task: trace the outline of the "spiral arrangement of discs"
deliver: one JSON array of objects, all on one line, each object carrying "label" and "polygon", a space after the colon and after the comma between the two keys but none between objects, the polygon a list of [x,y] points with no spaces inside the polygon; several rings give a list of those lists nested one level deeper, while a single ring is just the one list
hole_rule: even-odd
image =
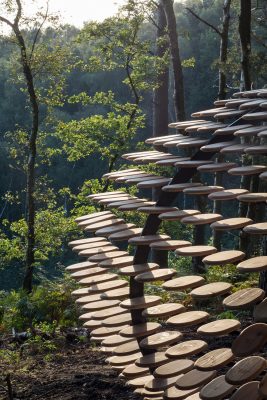
[{"label": "spiral arrangement of discs", "polygon": [[[267,152],[267,89],[235,93],[231,99],[216,101],[213,109],[192,113],[192,120],[170,124],[175,134],[150,138],[145,141],[155,149],[126,154],[122,157],[134,165],[147,164],[174,168],[173,177],[157,175],[136,167],[109,173],[103,177],[118,184],[118,191],[90,195],[89,200],[102,206],[102,210],[76,219],[77,224],[87,234],[85,238],[74,240],[68,244],[83,260],[66,268],[81,287],[72,293],[81,310],[80,318],[90,333],[91,339],[99,344],[101,352],[107,354],[107,361],[133,389],[145,399],[192,400],[218,400],[222,399],[241,400],[258,400],[267,398],[267,369],[266,354],[267,332],[267,263],[266,246],[267,222],[265,222],[267,194],[264,190],[267,178],[266,156]],[[206,281],[204,272],[213,266],[225,267],[234,264],[239,276],[252,274],[254,284],[236,289],[235,282],[225,281]],[[193,241],[158,233],[163,221],[179,221],[185,229],[190,225],[193,230]],[[168,252],[191,260],[191,270],[188,274],[167,266]],[[147,213],[145,225],[141,227],[127,221],[127,212]],[[139,198],[120,190],[119,185],[137,185],[141,193],[151,193],[145,198]],[[208,176],[216,175],[216,184],[208,185],[197,181]],[[220,318],[210,311],[214,303],[221,312]],[[209,231],[214,233],[214,243],[206,243]],[[133,256],[124,250],[129,245],[135,250]],[[149,291],[157,281],[158,293]],[[228,217],[239,208],[239,216]],[[157,201],[152,201],[152,191],[157,194]],[[116,209],[125,217],[119,219]],[[237,242],[243,245],[237,249]]]}]

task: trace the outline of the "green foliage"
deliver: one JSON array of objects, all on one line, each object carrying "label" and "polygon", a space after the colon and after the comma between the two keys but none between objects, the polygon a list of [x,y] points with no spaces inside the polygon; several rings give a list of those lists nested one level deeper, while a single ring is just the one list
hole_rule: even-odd
[{"label": "green foliage", "polygon": [[0,292],[0,332],[10,332],[12,328],[19,332],[29,330],[33,331],[41,328],[42,332],[51,333],[55,331],[56,327],[61,326],[74,326],[77,322],[77,311],[70,293],[75,289],[75,284],[71,279],[67,278],[58,281],[42,283],[43,285],[36,288],[29,296],[22,291],[12,291],[8,294],[4,292]]}]

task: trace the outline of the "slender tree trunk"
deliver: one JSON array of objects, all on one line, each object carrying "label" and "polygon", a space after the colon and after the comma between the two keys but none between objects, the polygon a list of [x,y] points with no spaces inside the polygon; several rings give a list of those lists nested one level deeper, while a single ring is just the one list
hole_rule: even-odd
[{"label": "slender tree trunk", "polygon": [[15,24],[14,31],[20,48],[21,58],[21,62],[26,83],[31,106],[32,122],[31,132],[30,133],[28,143],[28,150],[29,150],[27,166],[27,181],[26,192],[27,198],[26,202],[27,212],[27,233],[26,256],[26,269],[23,284],[23,288],[26,292],[30,293],[32,289],[33,272],[35,261],[35,175],[36,153],[36,143],[39,125],[39,107],[35,90],[32,72],[28,61],[25,43],[19,28]]},{"label": "slender tree trunk", "polygon": [[[153,135],[154,137],[166,135],[168,132],[168,96],[169,74],[169,69],[167,65],[157,79],[158,87],[154,90],[153,95]],[[159,57],[164,57],[164,56],[168,49],[168,45],[167,40],[164,40],[166,33],[167,24],[165,15],[161,0],[160,0],[158,6],[157,34],[157,39],[156,56]]]},{"label": "slender tree trunk", "polygon": [[174,93],[173,97],[176,116],[177,121],[181,121],[185,120],[185,113],[184,90],[184,84],[182,67],[179,48],[177,31],[176,26],[176,20],[173,7],[173,0],[162,0],[164,11],[166,16],[170,48],[174,80]]},{"label": "slender tree trunk", "polygon": [[[169,76],[169,69],[167,65],[158,77],[158,86],[153,93],[153,135],[154,137],[166,135],[168,132],[168,98]],[[162,2],[162,0],[159,0],[157,11],[157,34],[156,41],[157,39],[156,56],[162,58],[168,50],[168,43],[166,33],[167,24]],[[151,261],[157,263],[163,268],[168,266],[168,251],[161,251],[151,250]],[[160,191],[160,190],[156,188],[152,190],[152,200],[157,201]],[[164,146],[156,146],[155,148],[160,151],[168,151]]]},{"label": "slender tree trunk", "polygon": [[220,63],[221,65],[219,71],[219,84],[218,99],[225,99],[226,97],[226,90],[227,86],[226,75],[222,67],[226,62],[227,61],[228,45],[229,26],[230,18],[230,14],[231,0],[227,0],[224,2],[223,11],[223,22],[221,34],[220,49]]},{"label": "slender tree trunk", "polygon": [[239,31],[241,47],[241,90],[250,90],[252,85],[251,78],[250,58],[251,54],[251,0],[240,0],[240,4],[239,27]]}]

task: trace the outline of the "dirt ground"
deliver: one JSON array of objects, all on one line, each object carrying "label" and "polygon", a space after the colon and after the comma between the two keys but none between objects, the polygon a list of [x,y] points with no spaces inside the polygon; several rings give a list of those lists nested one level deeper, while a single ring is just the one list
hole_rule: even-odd
[{"label": "dirt ground", "polygon": [[12,368],[0,360],[0,400],[10,399],[6,389],[7,385],[5,379],[6,375],[10,370],[10,375],[14,400],[84,400],[88,399],[92,400],[123,400],[127,399],[132,400],[138,400],[142,398],[133,393],[133,390],[126,386],[123,381],[104,361],[105,357],[96,349],[92,349],[88,344],[79,344],[62,350],[62,352],[58,354],[50,361],[44,361],[40,355],[29,359]]}]

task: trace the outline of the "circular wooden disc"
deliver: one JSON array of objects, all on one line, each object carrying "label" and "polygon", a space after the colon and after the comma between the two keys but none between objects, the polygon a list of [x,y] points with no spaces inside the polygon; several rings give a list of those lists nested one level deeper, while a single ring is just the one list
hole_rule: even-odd
[{"label": "circular wooden disc", "polygon": [[92,243],[85,243],[78,245],[72,247],[72,250],[78,253],[83,250],[87,250],[92,249],[92,250],[96,248],[108,246],[110,246],[110,242],[106,240],[103,240],[98,242]]},{"label": "circular wooden disc", "polygon": [[130,228],[132,229],[127,229],[119,232],[113,233],[110,235],[108,237],[109,240],[114,242],[119,241],[125,241],[133,237],[138,236],[142,233],[142,228]]},{"label": "circular wooden disc", "polygon": [[235,355],[239,357],[242,357],[250,355],[259,351],[263,348],[267,341],[267,324],[261,323],[256,323],[249,326],[243,330],[240,334],[234,341],[232,345],[232,350]]},{"label": "circular wooden disc", "polygon": [[127,378],[136,378],[134,377],[145,375],[149,373],[149,369],[147,368],[142,367],[138,367],[138,366],[134,364],[130,364],[130,365],[126,367],[123,371],[123,375]]},{"label": "circular wooden disc", "polygon": [[[264,131],[265,127],[263,126],[260,127],[254,126],[253,127],[242,129],[239,130],[234,133],[234,136],[247,136],[251,137],[256,135],[261,132]],[[260,136],[259,134],[258,136]]]},{"label": "circular wooden disc", "polygon": [[211,265],[222,265],[230,263],[233,263],[243,259],[245,257],[245,253],[244,253],[240,251],[233,250],[229,250],[227,251],[223,251],[210,255],[206,257],[202,260],[204,264]]},{"label": "circular wooden disc", "polygon": [[188,390],[183,390],[179,389],[175,386],[170,387],[172,388],[167,389],[164,393],[164,399],[169,400],[182,400],[190,398],[194,394],[199,391],[200,388],[196,388]]},{"label": "circular wooden disc", "polygon": [[122,313],[124,314],[108,317],[102,320],[102,325],[105,326],[109,327],[112,326],[119,326],[132,323],[132,318],[130,313]]},{"label": "circular wooden disc", "polygon": [[111,219],[101,222],[97,223],[93,223],[86,226],[84,229],[87,232],[94,232],[104,227],[112,226],[118,224],[120,224],[125,221],[123,219],[111,218]]},{"label": "circular wooden disc", "polygon": [[210,224],[211,223],[222,219],[223,218],[222,215],[218,214],[211,213],[201,214],[203,213],[192,216],[186,217],[181,220],[181,222],[185,224],[196,225]]},{"label": "circular wooden disc", "polygon": [[248,193],[248,190],[242,189],[227,189],[229,190],[224,190],[222,191],[209,194],[208,197],[211,200],[223,200],[225,201],[235,199],[240,195],[246,193]]},{"label": "circular wooden disc", "polygon": [[266,297],[263,301],[254,307],[254,311],[253,314],[255,322],[262,322],[267,323],[267,299]]},{"label": "circular wooden disc", "polygon": [[151,248],[157,250],[174,250],[181,247],[189,246],[192,244],[188,241],[180,240],[164,240],[166,241],[162,241],[151,243],[150,246]]},{"label": "circular wooden disc", "polygon": [[165,390],[175,384],[176,380],[182,376],[182,374],[178,375],[178,373],[176,376],[167,378],[154,378],[147,382],[146,381],[145,388],[151,391],[154,391]]},{"label": "circular wooden disc", "polygon": [[141,313],[144,317],[165,318],[169,317],[173,315],[176,315],[182,312],[186,311],[186,309],[182,304],[176,303],[166,303],[156,306],[148,308]]},{"label": "circular wooden disc", "polygon": [[122,205],[117,209],[120,211],[132,211],[136,210],[143,205],[144,206],[153,205],[156,203],[154,202],[148,201],[145,201],[141,202],[124,205]]},{"label": "circular wooden disc", "polygon": [[101,321],[99,320],[90,319],[83,323],[83,326],[89,330],[90,331],[94,330],[95,329],[99,328],[103,326]]},{"label": "circular wooden disc", "polygon": [[157,296],[145,296],[141,297],[138,297],[130,299],[124,300],[126,301],[121,302],[120,306],[123,308],[131,310],[134,309],[143,309],[154,306],[160,304],[161,301],[161,297]]},{"label": "circular wooden disc", "polygon": [[122,300],[129,297],[129,292],[130,294],[129,287],[127,286],[122,288],[111,290],[109,290],[103,293],[101,293],[100,297],[103,299],[118,300]]},{"label": "circular wooden disc", "polygon": [[248,113],[242,116],[242,119],[252,121],[266,121],[267,119],[267,112],[263,112],[265,111],[261,112]]},{"label": "circular wooden disc", "polygon": [[183,327],[184,326],[188,326],[200,324],[200,323],[205,321],[209,318],[209,314],[207,312],[201,311],[187,311],[189,312],[185,312],[178,315],[173,316],[167,320],[167,323],[171,325]]},{"label": "circular wooden disc", "polygon": [[[124,280],[122,280],[114,279],[114,280],[102,283],[96,284],[92,284],[89,288],[89,293],[95,294],[97,293],[101,293],[105,291],[120,288],[124,288],[122,287],[128,286],[128,282]],[[86,281],[90,278],[84,278],[84,279],[78,282],[80,283],[83,281],[85,282],[81,284],[87,285],[86,284]]]},{"label": "circular wooden disc", "polygon": [[121,356],[123,355],[118,356],[114,356],[109,358],[109,364],[112,366],[124,366],[129,364],[133,362],[143,354],[139,352],[135,352],[135,353],[129,355]]},{"label": "circular wooden disc", "polygon": [[140,188],[148,188],[157,187],[161,187],[168,184],[171,179],[169,178],[158,178],[160,179],[148,180],[144,181],[137,184],[137,187]]},{"label": "circular wooden disc", "polygon": [[262,400],[262,396],[260,395],[259,388],[259,382],[257,381],[252,381],[247,383],[246,383],[239,388],[237,390],[231,397],[230,400],[242,400],[246,399],[253,400]]},{"label": "circular wooden disc", "polygon": [[191,288],[199,287],[205,283],[205,279],[203,277],[195,275],[191,275],[193,276],[184,276],[177,278],[174,279],[164,283],[162,286],[165,290],[169,290],[176,291],[183,290]]},{"label": "circular wooden disc", "polygon": [[148,375],[150,374],[146,375],[131,379],[132,380],[127,381],[127,385],[128,385],[134,388],[143,388],[146,383],[147,382],[153,378],[153,375]]},{"label": "circular wooden disc", "polygon": [[199,245],[195,246],[185,247],[175,250],[175,252],[177,255],[186,256],[197,257],[206,256],[217,252],[217,249],[214,247],[212,246]]},{"label": "circular wooden disc", "polygon": [[220,221],[215,222],[210,225],[212,229],[217,230],[226,230],[239,229],[244,227],[254,222],[252,220],[248,218],[230,218],[228,219],[224,219]]},{"label": "circular wooden disc", "polygon": [[129,239],[129,244],[136,245],[148,245],[151,243],[159,241],[166,240],[167,240],[171,238],[167,235],[163,235],[151,235],[141,236]]},{"label": "circular wooden disc", "polygon": [[190,356],[204,351],[208,348],[208,344],[204,341],[200,340],[188,340],[171,347],[165,353],[168,358],[182,358]]},{"label": "circular wooden disc", "polygon": [[207,161],[199,160],[191,160],[189,161],[180,161],[176,163],[175,162],[175,166],[182,168],[195,168],[201,165],[212,163],[212,161],[206,160]]},{"label": "circular wooden disc", "polygon": [[90,262],[100,262],[111,259],[116,258],[128,256],[128,253],[125,251],[117,251],[116,246],[113,251],[103,252],[99,254],[97,254],[88,258]]},{"label": "circular wooden disc", "polygon": [[[72,273],[71,276],[74,278],[80,280],[78,279],[82,279],[78,282],[82,285],[90,286],[90,285],[102,283],[112,281],[117,279],[119,275],[111,273],[96,275],[98,276],[90,276],[90,269],[89,272],[88,277],[85,271],[80,271],[76,273],[74,277]],[[88,290],[88,293],[90,293],[90,287]]]},{"label": "circular wooden disc", "polygon": [[240,124],[242,125],[237,125],[229,126],[219,129],[214,132],[216,136],[217,135],[232,134],[233,134],[238,130],[246,128],[249,128],[253,125],[245,124]]},{"label": "circular wooden disc", "polygon": [[126,267],[124,267],[119,270],[119,274],[129,276],[134,276],[144,272],[148,272],[159,268],[159,265],[155,263],[148,263],[144,264],[139,264],[133,265]]},{"label": "circular wooden disc", "polygon": [[228,395],[232,393],[235,389],[235,386],[230,384],[226,382],[225,377],[226,376],[222,375],[218,377],[217,377],[210,382],[201,389],[200,394],[202,400],[220,400],[227,397],[228,399]]},{"label": "circular wooden disc", "polygon": [[226,372],[225,378],[228,383],[235,385],[240,385],[249,381],[253,379],[259,375],[266,367],[266,361],[264,358],[257,356],[252,356],[245,358],[235,364],[231,369]]},{"label": "circular wooden disc", "polygon": [[83,314],[82,313],[79,317],[79,320],[87,321],[92,319],[94,317],[94,313],[89,313],[91,312]]},{"label": "circular wooden disc", "polygon": [[150,349],[155,349],[171,344],[178,342],[183,336],[181,332],[177,331],[164,331],[152,335],[144,339],[140,342],[140,346],[143,348]]},{"label": "circular wooden disc", "polygon": [[157,323],[153,322],[147,322],[149,323],[144,323],[131,326],[120,331],[121,336],[126,337],[141,337],[151,335],[156,332],[161,328],[161,325]]},{"label": "circular wooden disc", "polygon": [[226,163],[221,162],[220,164],[219,162],[217,163],[209,164],[201,166],[197,168],[199,172],[206,173],[222,172],[227,171],[231,168],[233,168],[237,166],[237,164],[236,163],[224,162]]},{"label": "circular wooden disc", "polygon": [[221,336],[226,335],[231,332],[239,330],[241,326],[240,322],[238,320],[230,319],[220,319],[222,320],[217,320],[206,324],[201,326],[196,330],[199,334],[213,337],[214,336]]},{"label": "circular wooden disc", "polygon": [[131,265],[133,261],[133,257],[131,256],[122,256],[124,257],[119,257],[108,259],[99,263],[99,266],[105,268],[120,268],[126,266]]},{"label": "circular wooden disc", "polygon": [[77,246],[84,245],[90,245],[90,244],[94,245],[100,242],[106,241],[106,238],[102,237],[94,237],[92,238],[83,238],[71,241],[68,244],[68,246],[72,248]]},{"label": "circular wooden disc", "polygon": [[108,327],[110,328],[104,327],[100,327],[102,328],[98,328],[92,331],[91,334],[94,337],[99,337],[103,338],[107,336],[110,336],[116,333],[120,332],[121,329],[126,329],[126,327]]},{"label": "circular wooden disc", "polygon": [[114,246],[109,243],[109,245],[105,245],[104,247],[100,247],[96,248],[96,247],[79,251],[78,255],[81,257],[90,257],[91,260],[91,257],[93,261],[90,262],[97,262],[98,260],[92,257],[96,255],[102,255],[108,253],[115,252],[119,250],[118,247]]},{"label": "circular wooden disc", "polygon": [[245,151],[246,154],[255,155],[267,154],[267,146],[261,145],[262,146],[258,146],[248,147],[246,148]]},{"label": "circular wooden disc", "polygon": [[83,306],[82,308],[85,310],[92,311],[98,311],[112,307],[117,306],[121,303],[120,302],[116,300],[99,300],[101,301],[96,301]]},{"label": "circular wooden disc", "polygon": [[[124,195],[120,195],[117,197],[114,196],[110,197],[106,197],[97,201],[99,204],[104,205],[108,205],[113,202],[123,201],[124,200],[129,200],[133,197],[127,194],[122,194]],[[100,226],[99,229],[101,228]]]},{"label": "circular wooden disc", "polygon": [[112,348],[128,343],[134,341],[130,338],[124,338],[121,336],[117,334],[108,337],[103,340],[101,344],[104,346],[108,347],[112,347]]},{"label": "circular wooden disc", "polygon": [[87,226],[93,224],[103,222],[110,219],[115,218],[115,215],[111,213],[106,215],[96,217],[94,218],[84,220],[78,223],[78,227],[82,229],[83,229]]},{"label": "circular wooden disc", "polygon": [[176,381],[176,386],[180,389],[186,390],[195,388],[203,385],[207,383],[211,380],[216,377],[216,371],[201,371],[196,369],[192,369],[192,370],[183,375],[183,376]]},{"label": "circular wooden disc", "polygon": [[234,354],[233,354],[231,349],[227,348],[221,348],[213,350],[212,350],[196,360],[194,365],[197,369],[204,370],[215,370],[220,368],[230,363],[234,358]]},{"label": "circular wooden disc", "polygon": [[153,368],[164,364],[169,361],[164,352],[157,352],[143,356],[140,358],[136,360],[135,364],[140,367],[148,367]]},{"label": "circular wooden disc", "polygon": [[148,214],[160,214],[166,212],[174,212],[179,210],[175,207],[171,207],[157,206],[143,206],[139,208],[138,207],[138,211]]},{"label": "circular wooden disc", "polygon": [[249,166],[239,167],[228,170],[228,173],[231,175],[243,176],[250,175],[254,175],[259,174],[266,171],[267,169],[267,167],[263,165],[251,165]]},{"label": "circular wooden disc", "polygon": [[180,211],[173,212],[163,213],[159,215],[159,218],[162,220],[166,220],[170,221],[175,220],[173,221],[180,220],[187,216],[193,215],[200,214],[200,211],[196,210],[178,210]]},{"label": "circular wooden disc", "polygon": [[214,282],[199,287],[192,290],[190,293],[191,296],[196,299],[207,299],[226,294],[227,292],[228,294],[232,287],[233,286],[229,283],[223,282]]},{"label": "circular wooden disc", "polygon": [[87,269],[93,267],[97,267],[98,264],[96,262],[92,262],[86,261],[85,262],[77,263],[70,265],[67,267],[66,268],[67,271],[72,272],[79,271],[85,269]]},{"label": "circular wooden disc", "polygon": [[119,306],[115,307],[111,307],[111,308],[100,311],[94,312],[94,319],[98,319],[102,320],[109,317],[113,316],[117,316],[126,312],[128,312],[124,309],[123,309]]},{"label": "circular wooden disc", "polygon": [[267,235],[267,223],[265,222],[263,223],[252,224],[244,228],[244,232],[246,232],[248,234],[265,235]]},{"label": "circular wooden disc", "polygon": [[154,372],[154,376],[160,378],[166,378],[174,376],[177,376],[178,374],[185,373],[192,369],[193,369],[194,363],[193,361],[185,359],[180,359],[182,360],[177,360],[171,361],[157,368]]},{"label": "circular wooden disc", "polygon": [[231,309],[236,309],[250,307],[257,303],[263,299],[265,295],[265,293],[262,289],[258,288],[249,288],[245,289],[242,289],[234,293],[227,297],[223,300],[223,305],[228,308]]},{"label": "circular wooden disc", "polygon": [[203,184],[200,182],[187,182],[189,183],[172,184],[162,187],[162,190],[166,192],[181,192],[186,188],[197,186],[201,186]]},{"label": "circular wooden disc", "polygon": [[267,269],[267,256],[259,256],[249,259],[248,259],[242,262],[237,265],[237,269],[241,271],[242,272],[258,272],[263,271]]},{"label": "circular wooden disc", "polygon": [[211,193],[220,191],[224,190],[224,188],[220,186],[208,186],[204,185],[202,186],[185,189],[184,190],[183,192],[187,195],[207,195]]},{"label": "circular wooden disc", "polygon": [[233,145],[225,147],[219,151],[221,152],[219,153],[226,154],[233,154],[244,153],[245,148],[247,148],[247,144],[233,144]]},{"label": "circular wooden disc", "polygon": [[[80,217],[75,218],[75,222],[78,223],[84,220],[88,220],[89,219],[94,218],[101,215],[109,215],[112,213],[109,211],[104,211],[100,212],[97,212],[89,214],[84,215]],[[93,243],[95,238],[90,238],[86,240],[91,240],[92,244]],[[71,243],[71,246],[73,242],[69,242]],[[82,240],[84,239],[80,239],[78,240]],[[76,240],[74,242],[78,242]]]},{"label": "circular wooden disc", "polygon": [[160,280],[164,280],[162,281],[168,280],[172,277],[176,275],[176,270],[167,268],[161,269],[159,269],[147,272],[142,273],[138,275],[136,275],[134,279],[139,282],[144,282],[142,283]]},{"label": "circular wooden disc", "polygon": [[127,343],[123,344],[122,344],[118,346],[113,349],[113,354],[118,355],[129,355],[137,352],[140,350],[138,342],[135,340],[133,340]]},{"label": "circular wooden disc", "polygon": [[235,143],[232,139],[232,141],[228,141],[222,142],[214,143],[207,145],[201,147],[201,151],[206,152],[218,152],[222,149],[226,147],[228,147],[234,144]]},{"label": "circular wooden disc", "polygon": [[[87,290],[86,295],[80,295],[83,297],[79,297],[74,301],[78,304],[81,305],[88,304],[92,302],[99,301],[101,300],[100,295],[101,294],[88,294],[88,288],[82,288],[86,290]],[[83,289],[79,289],[77,290],[81,290]]]},{"label": "circular wooden disc", "polygon": [[135,226],[136,225],[128,223],[130,224],[120,224],[113,226],[105,228],[100,229],[95,232],[95,234],[96,236],[101,235],[107,237],[113,233],[115,233],[123,231],[128,229],[135,228]]}]

